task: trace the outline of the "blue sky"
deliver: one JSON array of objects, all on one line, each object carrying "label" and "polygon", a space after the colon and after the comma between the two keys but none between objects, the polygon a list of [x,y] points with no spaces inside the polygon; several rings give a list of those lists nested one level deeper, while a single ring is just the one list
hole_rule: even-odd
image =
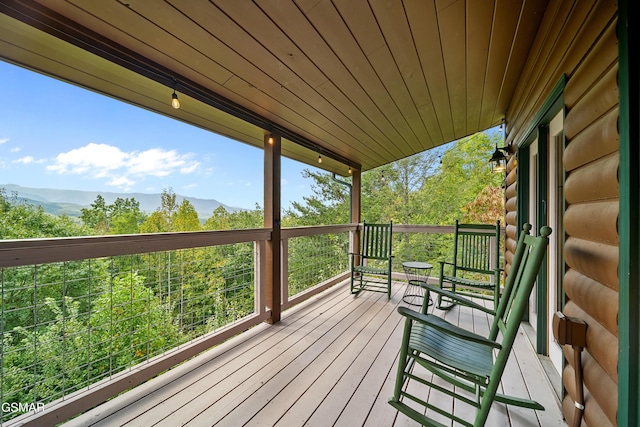
[{"label": "blue sky", "polygon": [[[257,202],[263,207],[263,154],[262,150],[186,124],[4,62],[0,61],[0,78],[2,82],[2,100],[0,104],[0,184],[14,184],[31,187],[98,191],[157,193],[170,186],[177,194],[215,200],[232,206],[252,209]],[[287,208],[292,200],[301,201],[303,196],[311,194],[311,181],[301,177],[301,171],[309,166],[283,158],[282,165],[282,205]]]}]

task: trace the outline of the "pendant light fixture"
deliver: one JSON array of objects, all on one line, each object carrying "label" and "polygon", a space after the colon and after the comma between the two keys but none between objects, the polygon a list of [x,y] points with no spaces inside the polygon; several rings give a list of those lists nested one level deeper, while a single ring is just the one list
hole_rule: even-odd
[{"label": "pendant light fixture", "polygon": [[175,109],[179,109],[180,107],[180,100],[179,102],[178,96],[176,92],[176,88],[178,83],[176,79],[174,79],[173,93],[172,95],[171,106]]},{"label": "pendant light fixture", "polygon": [[[511,148],[512,150],[511,142],[506,146],[502,147],[498,147],[496,142],[495,149],[492,155],[491,159],[489,161],[492,165],[493,172],[498,173],[503,173],[506,171],[507,155],[510,155],[512,153]],[[500,124],[499,131],[503,138],[504,141],[505,137],[503,131],[504,133],[504,119]]]}]

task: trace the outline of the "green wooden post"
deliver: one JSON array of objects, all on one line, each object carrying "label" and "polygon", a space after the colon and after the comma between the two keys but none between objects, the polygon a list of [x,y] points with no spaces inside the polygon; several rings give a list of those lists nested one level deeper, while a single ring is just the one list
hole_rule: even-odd
[{"label": "green wooden post", "polygon": [[619,250],[619,309],[618,424],[624,426],[638,426],[640,422],[640,397],[639,393],[640,381],[640,296],[639,288],[640,278],[640,193],[638,189],[640,185],[640,149],[639,145],[640,137],[639,121],[640,111],[640,69],[637,52],[637,46],[633,46],[638,30],[637,22],[630,22],[638,14],[631,14],[629,0],[620,0],[619,5],[618,24],[619,58],[619,70],[618,75],[620,99],[619,111],[620,163],[619,167],[620,201],[619,226],[620,245]]}]

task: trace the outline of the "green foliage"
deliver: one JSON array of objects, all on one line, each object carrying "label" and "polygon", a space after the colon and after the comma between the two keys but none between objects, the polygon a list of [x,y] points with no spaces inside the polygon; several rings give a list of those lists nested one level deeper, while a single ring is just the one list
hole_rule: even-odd
[{"label": "green foliage", "polygon": [[178,208],[172,219],[172,231],[196,231],[201,229],[201,225],[198,216],[197,212],[192,204],[188,200],[184,199]]},{"label": "green foliage", "polygon": [[3,187],[0,191],[0,239],[19,239],[53,237],[65,237],[83,235],[88,234],[88,229],[78,225],[66,216],[54,216],[46,213],[42,207],[35,207],[23,201],[18,200],[17,193],[7,197],[6,191]]},{"label": "green foliage", "polygon": [[94,234],[100,235],[113,234],[134,234],[139,232],[140,225],[145,221],[145,216],[140,210],[139,203],[133,198],[129,198],[123,199],[119,197],[111,204],[107,205],[102,195],[97,195],[96,199],[91,205],[91,209],[85,208],[81,209],[81,219],[84,224],[94,230]]},{"label": "green foliage", "polygon": [[[52,315],[53,320],[38,329],[21,327],[16,327],[10,332],[4,334],[3,345],[3,367],[4,373],[3,382],[4,394],[9,402],[23,402],[42,401],[52,398],[58,398],[85,385],[89,377],[87,370],[90,354],[87,344],[88,332],[79,315],[79,303],[68,297],[60,303],[51,298],[46,298],[45,307]],[[35,399],[31,384],[36,384]]]},{"label": "green foliage", "polygon": [[[428,176],[417,197],[422,201],[423,210],[417,217],[415,223],[442,225],[450,225],[457,219],[462,219],[466,213],[470,213],[471,203],[487,186],[499,189],[502,183],[503,176],[492,172],[491,167],[488,161],[496,143],[501,144],[497,139],[502,137],[495,133],[479,133],[455,142],[452,148],[445,151],[442,157],[442,163],[436,173]],[[499,217],[488,222],[493,223],[502,216],[501,212]]]},{"label": "green foliage", "polygon": [[339,274],[347,270],[349,261],[348,254],[348,237],[346,233],[340,234],[325,234],[314,236],[306,236],[289,239],[288,248],[289,253],[288,262],[288,287],[289,297]]},{"label": "green foliage", "polygon": [[95,377],[111,369],[116,371],[123,369],[172,347],[178,340],[178,331],[166,307],[145,284],[145,278],[135,273],[113,277],[108,289],[97,299],[89,322],[92,354]]},{"label": "green foliage", "polygon": [[147,217],[145,221],[140,226],[140,232],[145,233],[171,232],[184,231],[197,231],[201,229],[201,225],[197,212],[194,207],[189,201],[185,199],[178,205],[176,199],[176,195],[171,188],[162,190],[161,197],[161,205],[157,210]]},{"label": "green foliage", "polygon": [[204,225],[204,229],[209,230],[221,230],[244,229],[262,228],[264,225],[264,214],[260,206],[256,204],[255,209],[232,212],[227,211],[223,206],[220,206],[213,211],[212,216],[208,218]]},{"label": "green foliage", "polygon": [[349,190],[346,186],[334,180],[332,175],[324,172],[315,172],[305,169],[302,173],[303,177],[313,179],[312,189],[314,190],[314,195],[307,197],[302,197],[306,203],[292,202],[292,208],[284,212],[283,227],[292,227],[306,225],[318,225],[341,224],[349,222],[349,205],[350,201]]},{"label": "green foliage", "polygon": [[[418,224],[451,225],[456,219],[469,218],[493,223],[503,215],[498,200],[502,198],[500,188],[503,176],[494,174],[488,161],[496,144],[502,145],[500,134],[487,132],[473,135],[450,144],[446,149],[432,150],[408,157],[362,174],[362,219],[372,223],[393,221],[397,224]],[[350,200],[348,188],[334,180],[330,173],[305,171],[302,176],[313,179],[313,195],[304,198],[304,203],[294,202],[282,221],[284,226],[335,224],[348,222]]]},{"label": "green foliage", "polygon": [[170,231],[170,224],[166,220],[162,212],[158,211],[155,211],[147,217],[145,221],[140,225],[140,233],[153,233],[166,232]]}]

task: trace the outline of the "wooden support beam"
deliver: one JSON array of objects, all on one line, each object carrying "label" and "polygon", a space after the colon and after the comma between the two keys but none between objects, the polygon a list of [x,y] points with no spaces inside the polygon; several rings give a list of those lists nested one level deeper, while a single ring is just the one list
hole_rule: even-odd
[{"label": "wooden support beam", "polygon": [[[352,182],[351,213],[351,222],[358,224],[362,222],[361,217],[361,173],[360,169],[354,169],[352,171]],[[359,252],[360,236],[360,231],[358,227],[353,233],[350,233],[350,252],[355,253]],[[356,265],[359,265],[359,258],[355,258]]]},{"label": "wooden support beam", "polygon": [[267,242],[265,258],[266,264],[266,277],[265,286],[266,304],[270,315],[266,322],[273,324],[280,321],[281,313],[281,292],[282,272],[280,244],[281,239],[281,136],[276,133],[265,133],[264,138],[264,227],[272,229],[271,239]]}]

